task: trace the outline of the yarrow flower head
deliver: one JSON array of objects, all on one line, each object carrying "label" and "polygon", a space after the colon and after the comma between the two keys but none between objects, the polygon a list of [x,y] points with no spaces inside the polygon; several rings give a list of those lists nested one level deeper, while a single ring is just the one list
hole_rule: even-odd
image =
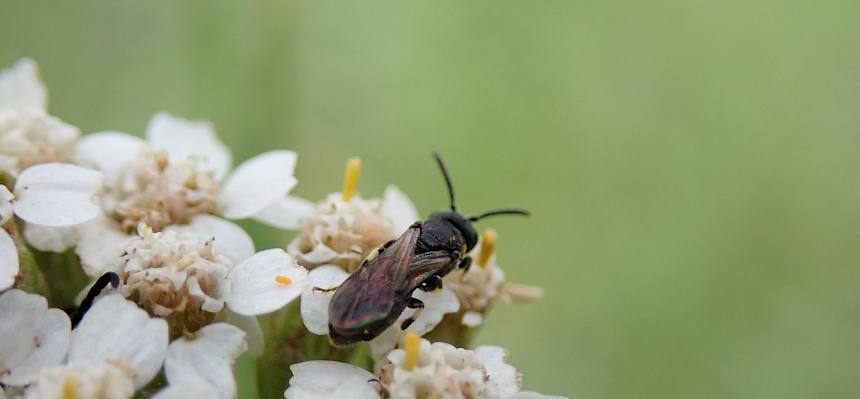
[{"label": "yarrow flower head", "polygon": [[38,67],[31,59],[21,59],[8,69],[0,71],[0,173],[14,177],[27,167],[35,164],[55,162],[71,162],[74,158],[74,145],[80,134],[79,130],[46,113],[47,91],[39,77]]},{"label": "yarrow flower head", "polygon": [[558,398],[521,390],[521,377],[514,367],[505,362],[505,350],[494,346],[483,346],[473,350],[460,349],[442,342],[432,343],[413,333],[405,335],[403,348],[391,351],[388,355],[389,364],[382,368],[376,377],[363,369],[340,363],[328,361],[312,361],[296,364],[291,367],[293,374],[289,386],[284,395],[286,399],[296,399],[310,397],[323,399],[343,397],[346,392],[357,398],[382,398],[384,393],[385,397],[411,399],[422,398],[437,398],[538,399]]},{"label": "yarrow flower head", "polygon": [[443,280],[444,286],[450,289],[456,294],[461,306],[461,321],[464,326],[475,327],[483,323],[483,315],[495,304],[500,302],[523,301],[531,301],[539,299],[543,296],[542,288],[509,283],[505,281],[505,272],[497,265],[495,249],[498,236],[494,230],[488,229],[481,236],[475,248],[469,255],[473,260],[472,266],[466,270],[462,269],[456,270],[448,274]]},{"label": "yarrow flower head", "polygon": [[303,202],[286,195],[298,182],[293,175],[297,155],[291,151],[271,151],[250,159],[228,174],[232,157],[229,151],[218,139],[210,123],[182,119],[160,112],[152,118],[147,129],[147,140],[116,132],[103,132],[84,136],[77,148],[76,157],[79,163],[93,167],[105,174],[107,183],[103,197],[104,217],[78,229],[79,241],[85,244],[76,248],[89,275],[96,276],[118,257],[140,223],[144,223],[157,232],[175,226],[187,226],[205,236],[214,236],[222,242],[233,237],[218,237],[226,230],[242,230],[237,226],[230,228],[212,220],[220,215],[228,219],[252,218],[281,228],[294,228],[298,222],[290,220],[293,208],[302,206]]},{"label": "yarrow flower head", "polygon": [[347,163],[342,192],[330,194],[310,210],[296,216],[301,222],[299,234],[288,246],[288,251],[296,256],[300,263],[310,269],[324,264],[336,265],[349,272],[356,270],[360,264],[372,251],[388,241],[395,238],[418,219],[417,212],[409,199],[396,186],[389,186],[385,191],[382,199],[365,199],[356,194],[361,165],[360,159],[352,158]]},{"label": "yarrow flower head", "polygon": [[120,292],[153,315],[165,318],[171,327],[172,336],[195,331],[212,322],[226,304],[235,312],[250,316],[271,312],[280,308],[299,296],[306,284],[306,270],[296,264],[292,257],[279,249],[265,251],[249,256],[235,267],[230,258],[217,252],[214,237],[202,240],[195,232],[171,229],[156,234],[148,226],[141,224],[139,228],[139,237],[128,246],[123,256],[124,264],[117,270],[123,282]]}]

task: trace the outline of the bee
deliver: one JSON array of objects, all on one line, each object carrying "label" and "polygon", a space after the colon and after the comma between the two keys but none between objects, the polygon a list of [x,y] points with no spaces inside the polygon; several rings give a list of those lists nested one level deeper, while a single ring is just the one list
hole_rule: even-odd
[{"label": "bee", "polygon": [[424,306],[422,301],[411,296],[415,290],[432,291],[442,287],[442,278],[455,269],[467,271],[473,261],[467,254],[477,245],[478,235],[472,223],[490,216],[508,214],[529,215],[528,211],[518,208],[504,208],[487,211],[471,217],[466,217],[457,212],[453,187],[446,167],[439,154],[432,154],[441,172],[449,194],[450,210],[433,212],[427,220],[415,222],[397,238],[388,242],[373,252],[362,262],[361,266],[336,288],[329,306],[329,338],[334,345],[343,346],[375,338],[392,325],[406,308],[417,309],[416,315],[402,322],[401,329],[407,329]]}]

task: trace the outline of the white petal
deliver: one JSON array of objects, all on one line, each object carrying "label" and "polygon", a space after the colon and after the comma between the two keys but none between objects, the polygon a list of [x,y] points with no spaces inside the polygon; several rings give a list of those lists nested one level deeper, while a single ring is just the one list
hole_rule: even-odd
[{"label": "white petal", "polygon": [[5,185],[0,184],[0,226],[4,225],[12,216],[14,212],[12,201],[15,198]]},{"label": "white petal", "polygon": [[300,228],[300,223],[303,218],[313,214],[315,205],[311,202],[300,198],[290,196],[286,196],[277,200],[272,204],[253,216],[253,219],[274,227],[289,230],[296,230]]},{"label": "white petal", "polygon": [[236,393],[236,384],[232,371],[232,367],[235,360],[246,348],[244,332],[238,328],[226,323],[216,323],[204,327],[198,331],[192,339],[186,338],[179,339],[170,344],[165,362],[165,374],[170,384],[181,384],[186,380],[204,380],[216,388],[222,398],[233,398]]},{"label": "white petal", "polygon": [[23,235],[28,244],[41,251],[61,253],[74,246],[77,240],[77,235],[74,227],[54,227],[44,226],[33,223],[25,223],[23,230]]},{"label": "white petal", "polygon": [[10,68],[0,71],[0,107],[19,108],[27,108],[45,110],[47,105],[47,91],[40,78],[38,67],[34,61],[28,58],[24,58],[19,60]]},{"label": "white petal", "polygon": [[468,311],[463,314],[462,324],[468,327],[476,327],[483,323],[483,316],[480,312],[472,311]]},{"label": "white petal", "polygon": [[194,158],[204,158],[203,170],[212,170],[216,179],[220,180],[230,168],[232,161],[230,151],[217,137],[211,123],[202,121],[192,121],[176,117],[164,112],[160,112],[151,119],[148,126],[146,137],[155,148],[167,150],[170,163],[185,163]]},{"label": "white petal", "polygon": [[383,200],[383,204],[381,212],[392,224],[392,230],[398,234],[406,230],[416,221],[420,219],[415,207],[406,195],[394,185],[390,185],[385,189]]},{"label": "white petal", "polygon": [[407,330],[413,331],[420,335],[423,335],[432,330],[442,319],[445,313],[450,313],[457,312],[460,306],[459,301],[453,291],[444,288],[428,292],[417,290],[413,293],[413,297],[421,300],[424,304],[424,309],[416,320],[411,324]]},{"label": "white petal", "polygon": [[[294,258],[281,249],[271,249],[260,252],[249,258],[234,268],[229,276],[232,286],[232,295],[227,304],[230,309],[237,313],[245,315],[258,315],[268,313],[279,309],[298,297],[307,285],[307,270],[297,264]],[[276,281],[277,276],[284,276],[291,280],[291,284],[281,284]]]},{"label": "white petal", "polygon": [[289,382],[289,386],[283,395],[287,399],[323,399],[328,398],[335,399],[342,398],[375,399],[381,398],[375,376],[368,371],[349,364],[332,361],[315,360],[294,364],[290,368],[293,375]]},{"label": "white petal", "polygon": [[51,163],[37,165],[24,170],[17,178],[14,191],[16,196],[15,213],[26,221],[47,226],[72,226],[94,218],[100,213],[97,196],[102,187],[103,175],[99,172],[68,164]]},{"label": "white petal", "polygon": [[205,214],[194,217],[188,225],[173,225],[163,229],[166,231],[176,231],[177,233],[188,231],[195,233],[204,240],[215,237],[214,245],[214,249],[217,254],[221,254],[227,256],[234,264],[238,264],[254,254],[254,244],[250,236],[239,226],[234,223],[215,216]]},{"label": "white petal", "polygon": [[301,295],[301,299],[300,310],[303,322],[307,329],[311,332],[318,335],[327,335],[329,319],[328,314],[328,306],[335,291],[321,292],[314,288],[321,288],[326,289],[336,287],[348,278],[349,274],[339,267],[332,265],[324,265],[313,269],[308,276],[309,283],[308,286]]},{"label": "white petal", "polygon": [[496,386],[497,390],[502,398],[510,397],[519,391],[521,386],[519,374],[515,368],[505,362],[507,354],[503,348],[496,346],[479,346],[474,351],[476,356],[483,364],[489,376],[490,383]]},{"label": "white petal", "polygon": [[242,163],[226,180],[219,197],[219,203],[223,208],[224,216],[231,219],[240,219],[250,217],[255,215],[284,197],[298,182],[293,176],[296,160],[295,152],[282,150],[263,153]]},{"label": "white petal", "polygon": [[213,398],[219,395],[219,391],[213,386],[207,382],[200,379],[184,379],[181,384],[172,384],[156,393],[151,399],[177,399],[200,398]]},{"label": "white petal", "polygon": [[71,329],[70,320],[65,313],[57,309],[49,309],[45,298],[16,289],[12,289],[0,295],[0,334],[3,338],[0,342],[0,382],[9,385],[24,385],[36,380],[41,369],[56,366],[62,362],[69,347]]},{"label": "white petal", "polygon": [[17,250],[14,242],[5,230],[0,227],[0,292],[12,286],[19,271],[19,262]]},{"label": "white petal", "polygon": [[133,303],[125,300],[118,294],[113,294],[98,299],[74,331],[67,361],[95,361],[108,360],[121,362],[135,371],[134,378],[135,387],[140,388],[147,384],[159,372],[167,350],[168,336],[167,324],[163,319],[151,318]]},{"label": "white petal", "polygon": [[232,324],[242,330],[245,334],[249,354],[256,357],[261,355],[264,351],[265,347],[262,330],[256,316],[244,316],[227,309],[225,313],[225,322]]},{"label": "white petal", "polygon": [[[337,257],[338,253],[324,244],[322,243],[317,243],[311,251],[307,253],[295,254],[305,261],[314,264],[322,264],[330,261]],[[290,247],[291,253],[297,253],[297,246],[291,243]],[[297,242],[297,238],[294,242]]]},{"label": "white petal", "polygon": [[104,173],[108,181],[114,181],[121,168],[127,163],[139,155],[143,149],[147,147],[148,143],[137,137],[124,133],[112,131],[108,131],[85,135],[79,139],[76,148],[76,162],[82,165],[92,167]]},{"label": "white petal", "polygon": [[86,274],[91,277],[100,277],[104,272],[112,271],[117,273],[121,272],[123,266],[121,256],[128,246],[137,236],[128,235],[120,231],[119,224],[113,220],[103,216],[75,227],[79,238],[78,244],[75,250],[81,260],[81,264]]}]

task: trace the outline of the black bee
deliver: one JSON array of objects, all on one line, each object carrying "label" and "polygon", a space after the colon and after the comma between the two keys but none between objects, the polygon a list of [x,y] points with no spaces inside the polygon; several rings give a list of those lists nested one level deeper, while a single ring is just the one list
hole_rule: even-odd
[{"label": "black bee", "polygon": [[[472,223],[486,217],[504,214],[529,215],[525,209],[507,208],[493,210],[469,217],[465,217],[456,211],[453,188],[446,167],[438,154],[434,153],[434,157],[441,171],[448,190],[450,202],[450,211],[433,212],[426,221],[415,222],[398,238],[387,243],[371,254],[354,273],[349,276],[336,290],[329,305],[329,335],[332,343],[340,346],[373,339],[394,323],[406,308],[423,309],[424,304],[412,296],[414,289],[431,291],[442,287],[442,278],[456,268],[467,270],[473,261],[467,254],[477,245],[478,235]],[[401,328],[405,330],[414,320],[415,316],[402,322]]]}]

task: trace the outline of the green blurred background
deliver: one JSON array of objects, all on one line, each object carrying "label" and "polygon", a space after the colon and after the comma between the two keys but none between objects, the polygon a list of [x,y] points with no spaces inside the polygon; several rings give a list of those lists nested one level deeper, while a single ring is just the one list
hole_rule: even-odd
[{"label": "green blurred background", "polygon": [[[141,134],[150,115],[162,109],[186,117],[211,119],[238,161],[275,147],[295,149],[300,153],[298,194],[315,200],[339,188],[345,157],[359,154],[365,161],[360,190],[367,196],[379,195],[387,184],[396,183],[411,195],[423,215],[446,204],[444,189],[429,153],[440,150],[452,171],[462,209],[469,211],[512,205],[528,206],[535,215],[529,220],[499,218],[481,224],[500,231],[499,259],[511,280],[545,286],[547,296],[540,304],[499,307],[490,317],[478,341],[507,346],[529,389],[584,398],[791,398],[860,396],[860,272],[860,3],[853,1],[423,1],[336,2],[330,1],[1,1],[0,6],[0,65],[7,66],[23,55],[37,59],[50,89],[52,112],[86,132],[111,129]],[[290,235],[250,224],[259,248],[285,245]]]}]

